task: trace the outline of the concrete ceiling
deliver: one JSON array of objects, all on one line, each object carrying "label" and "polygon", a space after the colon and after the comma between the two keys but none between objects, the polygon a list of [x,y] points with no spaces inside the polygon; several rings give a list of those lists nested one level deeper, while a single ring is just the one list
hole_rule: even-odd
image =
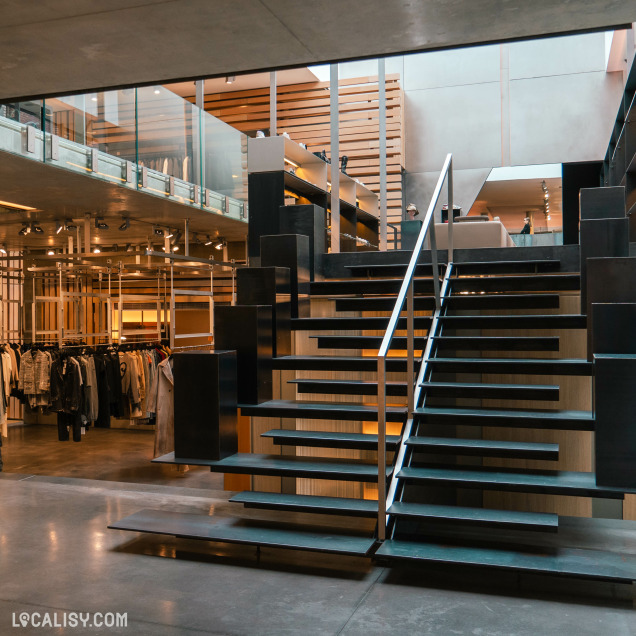
[{"label": "concrete ceiling", "polygon": [[125,86],[235,74],[240,72],[302,66],[323,62],[376,56],[625,26],[636,19],[635,0],[604,2],[593,0],[384,0],[315,0],[311,3],[294,0],[139,0],[60,0],[34,3],[21,0],[0,0],[0,101]]},{"label": "concrete ceiling", "polygon": [[[228,240],[244,240],[247,233],[247,224],[221,215],[187,206],[161,197],[123,187],[119,185],[4,152],[0,152],[0,166],[1,200],[34,208],[30,211],[15,210],[0,206],[0,243],[14,249],[55,247],[59,248],[68,244],[68,233],[63,231],[56,235],[56,222],[72,218],[81,229],[86,213],[91,215],[91,245],[111,246],[116,243],[120,246],[127,244],[145,244],[150,239],[159,250],[163,244],[163,239],[153,234],[153,224],[160,224],[164,227],[184,229],[185,219],[190,219],[190,229],[202,238],[208,235],[222,237]],[[40,233],[31,232],[25,238],[17,234],[25,221],[38,223],[44,231]],[[94,216],[104,217],[109,230],[95,230]],[[118,231],[124,217],[129,217],[132,225],[125,231]]]}]

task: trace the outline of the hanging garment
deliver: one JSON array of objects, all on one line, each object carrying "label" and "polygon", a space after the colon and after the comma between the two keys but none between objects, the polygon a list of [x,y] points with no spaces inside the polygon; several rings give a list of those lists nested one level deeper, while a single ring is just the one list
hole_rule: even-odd
[{"label": "hanging garment", "polygon": [[154,458],[174,451],[174,383],[171,359],[165,359],[158,367],[154,384],[151,389],[148,405],[148,410],[156,415]]},{"label": "hanging garment", "polygon": [[110,356],[106,355],[94,356],[94,362],[96,371],[96,375],[98,399],[98,411],[95,426],[105,428],[110,427],[111,399],[110,395],[112,390],[110,367]]},{"label": "hanging garment", "polygon": [[94,422],[98,419],[99,409],[99,401],[97,377],[94,356],[87,356],[87,377],[85,390],[87,397],[87,406],[88,408],[87,417],[89,421]]}]

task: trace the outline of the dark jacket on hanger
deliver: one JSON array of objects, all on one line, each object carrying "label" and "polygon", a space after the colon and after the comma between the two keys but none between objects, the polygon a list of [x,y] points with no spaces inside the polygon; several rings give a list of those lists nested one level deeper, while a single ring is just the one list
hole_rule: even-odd
[{"label": "dark jacket on hanger", "polygon": [[51,366],[51,376],[50,380],[51,394],[51,410],[59,412],[70,413],[78,412],[82,404],[81,376],[79,366],[70,359],[60,358],[55,359]]}]

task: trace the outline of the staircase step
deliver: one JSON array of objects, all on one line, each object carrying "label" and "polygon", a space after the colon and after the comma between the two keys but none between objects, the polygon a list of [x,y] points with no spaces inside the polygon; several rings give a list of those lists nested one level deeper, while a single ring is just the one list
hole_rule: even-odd
[{"label": "staircase step", "polygon": [[445,315],[439,317],[445,328],[458,329],[491,329],[495,330],[506,329],[585,329],[587,323],[586,316],[577,314],[572,315],[558,314],[549,314],[547,315],[524,315],[490,316],[486,315],[470,316],[463,316]]},{"label": "staircase step", "polygon": [[[377,482],[378,474],[377,464],[357,463],[353,460],[333,459],[310,457],[299,457],[275,455],[265,455],[246,453],[239,453],[220,460],[207,460],[177,457],[172,452],[152,460],[155,463],[203,466],[209,467],[211,472],[230,474],[263,475],[293,477],[364,482]],[[387,466],[387,477],[391,475],[392,468]]]},{"label": "staircase step", "polygon": [[463,488],[475,488],[493,490],[604,498],[623,499],[625,494],[616,489],[596,486],[595,473],[560,471],[522,471],[514,472],[510,469],[488,469],[484,467],[477,469],[457,469],[442,467],[411,467],[402,468],[396,477],[421,484],[435,484],[452,485]]},{"label": "staircase step", "polygon": [[507,351],[559,351],[559,337],[522,337],[516,336],[510,337],[503,336],[489,337],[467,336],[439,336],[434,339],[438,351],[457,350]]},{"label": "staircase step", "polygon": [[553,274],[516,275],[500,276],[469,276],[451,279],[453,295],[460,292],[474,292],[478,291],[491,292],[526,291],[575,291],[580,289],[580,274],[562,274]]},{"label": "staircase step", "polygon": [[404,443],[415,451],[421,452],[470,456],[525,459],[550,460],[559,460],[559,445],[550,443],[538,443],[477,439],[465,439],[412,436]]},{"label": "staircase step", "polygon": [[[501,273],[521,272],[531,273],[559,271],[560,265],[560,260],[536,260],[516,261],[457,262],[453,263],[454,269],[462,274],[471,274],[475,275]],[[353,275],[360,276],[367,275],[372,276],[379,275],[404,277],[408,264],[403,262],[402,264],[375,264],[349,265],[345,266]],[[432,274],[432,263],[419,263],[416,268],[416,274]],[[446,264],[440,263],[442,271]]]},{"label": "staircase step", "polygon": [[[242,415],[264,417],[274,417],[306,419],[345,420],[362,421],[377,421],[378,415],[378,406],[355,403],[332,403],[277,400],[272,400],[258,405],[249,405],[239,404]],[[396,422],[404,421],[406,414],[406,408],[387,406],[386,411],[387,421]]]},{"label": "staircase step", "polygon": [[236,503],[242,503],[247,508],[279,510],[291,512],[299,512],[375,518],[378,513],[377,501],[372,500],[305,495],[249,491],[245,491],[234,496],[228,501]]},{"label": "staircase step", "polygon": [[[371,279],[339,279],[310,282],[310,296],[337,295],[366,294],[398,294],[404,278],[401,277],[397,278]],[[414,282],[414,293],[432,295],[434,292],[433,278],[416,278]]]},{"label": "staircase step", "polygon": [[[386,330],[390,319],[390,316],[378,316],[376,317],[321,317],[299,318],[291,320],[291,326],[292,330],[303,331],[326,330]],[[414,321],[415,329],[422,329],[426,330],[430,327],[431,320],[431,316],[415,316]],[[406,329],[406,317],[403,317],[398,320],[398,329]]]},{"label": "staircase step", "polygon": [[416,542],[397,540],[386,540],[374,555],[384,561],[404,561],[414,563],[440,563],[493,568],[518,572],[538,573],[577,577],[624,583],[630,583],[636,579],[636,557],[615,552],[570,548],[556,548],[533,549],[520,546],[514,548],[463,546],[456,546],[426,542]]},{"label": "staircase step", "polygon": [[[328,380],[296,379],[288,382],[296,385],[299,393],[343,394],[352,395],[377,395],[377,382],[352,380]],[[386,392],[387,396],[407,396],[407,384],[398,382],[386,382]]]},{"label": "staircase step", "polygon": [[[342,336],[337,335],[333,336],[310,336],[317,339],[318,348],[347,349],[368,349],[377,350],[381,345],[384,336]],[[391,345],[391,350],[406,350],[407,346],[407,337],[397,336],[393,338]],[[414,344],[415,350],[422,350],[426,347],[427,337],[414,337]],[[557,349],[558,347],[558,338],[557,340]]]},{"label": "staircase step", "polygon": [[301,527],[281,529],[265,522],[231,519],[219,519],[207,515],[146,509],[111,524],[109,528],[139,532],[168,535],[184,538],[226,543],[231,543],[311,551],[344,555],[365,556],[374,545],[374,539],[356,535],[338,534],[326,529]]},{"label": "staircase step", "polygon": [[594,431],[594,419],[591,411],[560,410],[562,411],[526,410],[509,409],[510,410],[424,406],[415,410],[414,414],[420,418],[424,417],[427,422],[457,425],[494,426],[559,430],[571,430]]},{"label": "staircase step", "polygon": [[[272,359],[273,369],[284,370],[306,370],[329,371],[377,371],[377,359],[373,357],[353,356],[283,356]],[[390,357],[386,359],[387,372],[405,372],[407,367],[406,358],[396,357]]]},{"label": "staircase step", "polygon": [[431,358],[429,363],[435,371],[447,373],[472,373],[505,374],[550,375],[592,376],[592,363],[582,359],[552,359],[530,358],[526,359],[516,358],[458,358]]},{"label": "staircase step", "polygon": [[434,397],[460,397],[482,399],[510,399],[559,401],[559,385],[506,384],[469,383],[455,382],[425,382],[420,384],[426,391],[427,396]]},{"label": "staircase step", "polygon": [[[378,435],[370,434],[347,433],[337,432],[276,429],[265,432],[260,436],[271,438],[274,444],[312,447],[368,450],[373,451],[378,449]],[[399,443],[401,437],[393,435],[386,435],[386,442],[387,450],[394,451]]]},{"label": "staircase step", "polygon": [[560,298],[558,294],[552,294],[532,293],[528,294],[498,293],[488,294],[477,293],[473,294],[464,294],[449,296],[446,297],[446,305],[449,309],[457,311],[495,309],[538,309],[559,308],[560,304]]},{"label": "staircase step", "polygon": [[518,530],[535,530],[556,532],[558,528],[558,515],[554,514],[523,512],[479,508],[411,503],[407,502],[395,502],[387,512],[392,516],[428,521],[443,522],[495,527]]},{"label": "staircase step", "polygon": [[[335,308],[337,312],[348,311],[372,311],[376,312],[381,311],[392,312],[396,301],[397,293],[391,296],[368,297],[334,298],[335,304]],[[414,299],[414,307],[415,311],[433,310],[435,307],[435,300],[433,296],[416,296]]]}]

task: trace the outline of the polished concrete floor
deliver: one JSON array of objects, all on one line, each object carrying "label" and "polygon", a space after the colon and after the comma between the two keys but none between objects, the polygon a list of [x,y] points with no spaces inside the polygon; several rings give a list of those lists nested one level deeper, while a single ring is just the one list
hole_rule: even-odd
[{"label": "polished concrete floor", "polygon": [[53,633],[162,635],[200,633],[242,635],[324,635],[426,634],[480,636],[522,635],[635,636],[636,613],[631,600],[616,600],[616,585],[595,586],[579,582],[474,572],[449,573],[433,569],[385,569],[358,558],[342,558],[263,548],[259,560],[253,547],[216,545],[173,538],[108,530],[108,524],[145,507],[220,515],[240,513],[221,490],[204,493],[199,489],[5,473],[0,476],[0,633],[47,633],[38,629],[20,631],[11,627],[13,616],[23,612],[127,612],[127,629],[58,630]]},{"label": "polished concrete floor", "polygon": [[10,426],[9,437],[3,441],[2,454],[5,472],[67,477],[138,483],[186,486],[192,488],[223,488],[223,475],[214,474],[202,467],[192,467],[183,473],[174,466],[151,463],[154,440],[154,431],[89,428],[80,442],[60,442],[57,438],[57,427],[50,425],[32,425],[28,426]]},{"label": "polished concrete floor", "polygon": [[[54,629],[48,633],[161,635],[202,633],[238,635],[332,635],[419,634],[487,636],[517,635],[636,636],[636,614],[631,587],[551,578],[442,568],[384,568],[362,559],[263,548],[258,556],[254,547],[217,544],[107,529],[109,524],[144,508],[198,513],[204,515],[276,518],[276,514],[247,510],[228,502],[229,493],[212,488],[222,485],[218,477],[210,474],[146,472],[152,444],[152,434],[124,431],[91,431],[80,444],[56,442],[54,428],[43,426],[13,429],[3,451],[8,471],[0,474],[0,633],[47,633],[47,629],[12,628],[13,619],[23,612],[127,612],[128,628]],[[309,515],[297,515],[299,523],[308,520]]]}]

